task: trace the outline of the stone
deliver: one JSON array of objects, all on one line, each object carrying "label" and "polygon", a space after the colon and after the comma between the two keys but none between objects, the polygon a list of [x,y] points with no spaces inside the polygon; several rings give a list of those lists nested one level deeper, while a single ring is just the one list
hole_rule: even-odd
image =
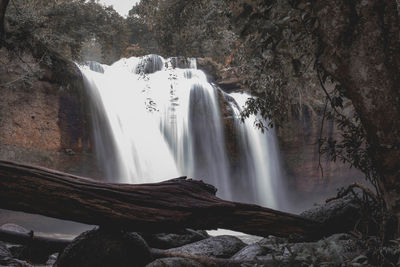
[{"label": "stone", "polygon": [[234,260],[240,260],[247,261],[254,260],[259,256],[265,256],[272,251],[272,250],[265,246],[260,245],[259,243],[255,243],[247,246],[242,249],[234,255],[231,259]]},{"label": "stone", "polygon": [[288,261],[291,260],[296,262],[300,262],[309,264],[313,264],[319,266],[323,264],[326,266],[340,266],[344,264],[348,263],[348,255],[353,255],[360,249],[357,245],[355,240],[351,238],[351,236],[347,234],[336,234],[324,239],[320,240],[316,242],[302,243],[296,243],[290,246],[287,253],[283,254],[283,258]]},{"label": "stone", "polygon": [[43,247],[27,244],[28,245],[23,245],[13,246],[9,248],[14,258],[16,258],[20,260],[26,261],[37,264],[43,264],[47,262],[48,262],[49,258],[51,252],[49,252],[49,247],[43,246]]},{"label": "stone", "polygon": [[186,229],[180,233],[170,233],[148,234],[141,234],[149,246],[153,248],[166,249],[179,247],[198,241],[202,240],[209,237],[206,231],[200,231],[202,230],[197,231],[190,229]]},{"label": "stone", "polygon": [[352,260],[353,265],[354,263],[359,264],[362,266],[362,265],[366,265],[368,263],[368,259],[365,255],[361,255],[357,257]]},{"label": "stone", "polygon": [[192,259],[181,258],[175,257],[171,257],[173,258],[166,258],[158,259],[154,261],[147,265],[145,266],[148,267],[201,267],[205,266],[196,261]]},{"label": "stone", "polygon": [[6,245],[2,242],[0,242],[0,264],[4,264],[11,258],[12,258],[11,252],[7,249]]},{"label": "stone", "polygon": [[202,70],[206,75],[208,80],[212,82],[221,79],[221,72],[223,68],[223,66],[212,59],[208,57],[204,57],[206,58],[197,58],[197,65],[198,69]]},{"label": "stone", "polygon": [[153,260],[152,259],[148,245],[138,233],[128,233],[121,231],[109,229],[103,229],[101,228],[88,231],[81,234],[61,253],[55,265],[59,267],[73,267],[77,266],[94,267],[99,267],[120,266],[118,267],[144,266]]},{"label": "stone", "polygon": [[256,243],[264,239],[263,237],[253,235],[249,235],[245,234],[247,235],[237,235],[238,238],[246,244],[249,245]]},{"label": "stone", "polygon": [[5,266],[16,267],[31,267],[31,265],[29,263],[17,260],[18,259],[14,259],[11,253],[8,249],[5,243],[1,242],[0,243],[0,265],[1,267]]},{"label": "stone", "polygon": [[[40,43],[34,42],[32,48],[27,47],[20,52],[24,61],[29,63],[29,67],[14,55],[14,52],[6,49],[0,49],[0,58],[5,59],[0,66],[0,80],[5,83],[10,81],[17,80],[25,75],[28,68],[38,72],[34,75],[30,74],[28,83],[17,82],[9,86],[0,86],[0,159],[29,163],[70,173],[90,177],[104,177],[92,149],[93,140],[90,134],[90,112],[81,72],[75,63],[46,48]],[[65,148],[73,150],[75,154],[72,156],[63,152]],[[39,51],[46,51],[46,60],[42,61],[44,55]],[[0,222],[5,222],[2,216]]]},{"label": "stone", "polygon": [[49,256],[47,263],[46,261],[46,265],[53,266],[54,266],[56,262],[59,255],[59,253],[55,253],[55,254],[50,255],[50,258]]},{"label": "stone", "polygon": [[170,63],[173,69],[174,68],[190,68],[190,62],[187,57],[177,56],[179,57],[174,57],[170,58]]},{"label": "stone", "polygon": [[2,230],[5,230],[20,233],[25,234],[29,234],[32,232],[19,225],[10,223],[7,223],[0,226],[1,231]]},{"label": "stone", "polygon": [[360,212],[361,206],[353,194],[348,194],[342,198],[336,199],[312,209],[305,211],[299,215],[322,223],[329,229],[334,233],[343,232],[353,230],[355,225],[360,218]]},{"label": "stone", "polygon": [[[49,251],[49,247],[43,246],[44,247],[39,247],[35,245],[29,244],[23,245],[10,245],[8,248],[11,253],[12,257],[21,260],[28,261],[32,263],[45,263],[48,261],[50,252]],[[1,226],[0,225],[0,229],[5,230],[12,231],[18,233],[27,234],[31,234],[31,232],[25,228],[16,224],[8,223]]]},{"label": "stone", "polygon": [[192,255],[223,258],[228,258],[232,256],[246,245],[241,240],[233,236],[223,235],[221,236],[211,237],[197,242],[180,247],[167,250],[167,251]]},{"label": "stone", "polygon": [[151,55],[144,56],[139,63],[135,71],[136,74],[149,74],[154,73],[161,70],[163,67],[163,60],[160,56],[153,54],[149,54]]},{"label": "stone", "polygon": [[362,256],[363,252],[362,248],[356,239],[347,234],[334,234],[327,238],[314,242],[291,243],[286,239],[271,236],[244,248],[233,256],[231,259],[236,260],[248,261],[251,267],[250,261],[257,262],[258,266],[353,266],[355,264],[366,264],[369,260]]}]

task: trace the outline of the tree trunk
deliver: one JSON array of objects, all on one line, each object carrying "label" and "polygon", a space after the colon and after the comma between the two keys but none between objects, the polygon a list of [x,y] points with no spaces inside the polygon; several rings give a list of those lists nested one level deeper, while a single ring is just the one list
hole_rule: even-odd
[{"label": "tree trunk", "polygon": [[3,43],[5,31],[5,15],[7,7],[9,3],[9,0],[0,0],[0,48],[1,48]]},{"label": "tree trunk", "polygon": [[291,235],[312,239],[320,237],[323,233],[320,224],[302,217],[265,208],[255,205],[231,202],[219,199],[215,195],[216,189],[212,186],[199,181],[179,178],[159,183],[138,185],[106,183],[42,168],[5,161],[0,161],[0,208],[39,214],[52,217],[108,227],[115,227],[127,230],[145,232],[169,232],[179,230],[183,228],[202,229],[210,229],[223,228],[261,236],[273,235],[287,237]]},{"label": "tree trunk", "polygon": [[400,84],[400,36],[397,4],[395,0],[379,0],[357,1],[330,0],[328,1],[313,1],[314,12],[319,21],[319,37],[322,42],[323,50],[320,60],[325,70],[346,88],[346,95],[352,102],[356,111],[360,116],[362,124],[367,134],[367,140],[370,146],[369,153],[378,177],[380,190],[383,194],[388,209],[394,213],[398,219],[398,230],[400,230]]}]

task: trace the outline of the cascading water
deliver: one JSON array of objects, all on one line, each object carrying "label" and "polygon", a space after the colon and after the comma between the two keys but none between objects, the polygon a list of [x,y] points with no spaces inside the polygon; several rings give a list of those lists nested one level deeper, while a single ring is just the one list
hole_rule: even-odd
[{"label": "cascading water", "polygon": [[156,54],[139,58],[122,59],[109,67],[92,62],[87,66],[81,66],[92,103],[93,124],[96,150],[102,161],[109,177],[120,177],[117,182],[136,183],[156,182],[184,175],[200,179],[217,187],[219,196],[226,199],[253,202],[276,208],[275,189],[276,185],[271,178],[280,179],[278,156],[273,132],[264,135],[252,125],[251,119],[243,124],[239,122],[239,113],[247,95],[232,93],[230,107],[234,114],[235,130],[238,134],[240,150],[240,164],[235,169],[229,158],[224,138],[224,125],[221,115],[217,88],[208,82],[205,74],[196,68],[196,61],[192,59],[185,62],[181,59],[173,58],[166,60]]},{"label": "cascading water", "polygon": [[272,128],[264,132],[254,126],[257,120],[262,120],[262,118],[255,115],[252,115],[243,122],[241,120],[241,115],[247,100],[251,96],[245,93],[232,93],[228,95],[234,99],[230,104],[234,112],[235,127],[241,137],[238,138],[242,153],[242,161],[243,163],[241,167],[242,173],[238,173],[241,177],[247,177],[248,184],[252,186],[252,190],[255,195],[255,202],[262,204],[268,204],[269,207],[278,208],[283,208],[284,201],[280,199],[280,207],[278,204],[278,195],[283,194],[282,183],[282,176],[279,158],[280,158],[275,133]]}]

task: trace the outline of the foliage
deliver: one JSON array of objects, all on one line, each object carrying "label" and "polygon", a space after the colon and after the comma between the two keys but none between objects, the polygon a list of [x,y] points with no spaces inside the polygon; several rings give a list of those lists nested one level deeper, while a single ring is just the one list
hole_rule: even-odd
[{"label": "foliage", "polygon": [[154,34],[159,44],[159,53],[165,56],[211,57],[219,62],[223,62],[228,55],[233,46],[236,37],[229,27],[229,21],[226,15],[227,7],[223,1],[211,0],[200,0],[194,1],[174,0],[170,1],[162,0],[143,0],[131,11],[130,18],[141,19]]},{"label": "foliage", "polygon": [[[314,27],[315,21],[310,21],[299,11],[292,8],[288,1],[253,1],[249,4],[245,1],[235,1],[230,4],[230,16],[235,27],[240,34],[241,40],[232,54],[232,64],[239,66],[244,82],[244,86],[250,90],[257,98],[248,102],[247,110],[242,114],[246,117],[252,114],[260,113],[265,119],[271,119],[273,123],[279,126],[295,112],[301,113],[302,105],[308,103],[315,109],[320,108],[319,99],[323,99],[323,95],[315,88],[316,78],[315,71],[312,69],[317,48],[316,40],[309,33],[308,27]],[[266,126],[260,124],[261,129]]]},{"label": "foliage", "polygon": [[[380,195],[379,188],[377,182],[377,177],[372,164],[368,151],[370,148],[367,142],[366,133],[361,123],[359,116],[354,110],[347,99],[345,98],[342,87],[337,83],[331,93],[327,91],[324,84],[329,77],[327,74],[325,77],[321,78],[321,86],[326,94],[326,104],[329,104],[325,110],[323,119],[330,119],[335,121],[340,131],[340,139],[338,140],[331,137],[328,138],[321,136],[319,141],[320,153],[324,153],[328,154],[331,160],[334,161],[339,160],[344,163],[348,163],[350,167],[354,167],[360,170],[365,174],[365,178],[373,185],[378,195]],[[335,80],[331,77],[330,77],[332,84]],[[347,103],[347,108],[343,103]]]},{"label": "foliage", "polygon": [[125,51],[125,56],[142,56],[146,54],[158,54],[160,51],[159,45],[155,33],[150,25],[147,24],[144,18],[139,15],[138,10],[138,5],[135,5],[130,11],[128,16],[126,20],[127,27],[129,31],[129,41],[130,45]]},{"label": "foliage", "polygon": [[[114,58],[111,59],[107,58],[106,61],[116,60],[122,54],[127,44],[127,32],[124,19],[111,7],[105,7],[92,0],[88,2],[83,0],[75,0],[71,1],[63,0],[47,0],[43,1],[35,0],[12,0],[7,13],[7,20],[11,31],[17,39],[23,40],[27,36],[41,42],[51,48],[68,57],[78,60],[81,58],[81,50],[85,42],[95,39],[101,46],[104,56],[112,52]],[[15,43],[19,40],[12,40]]]}]

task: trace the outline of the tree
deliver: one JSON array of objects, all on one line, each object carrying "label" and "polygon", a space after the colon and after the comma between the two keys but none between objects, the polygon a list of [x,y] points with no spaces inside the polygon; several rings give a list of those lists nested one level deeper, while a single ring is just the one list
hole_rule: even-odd
[{"label": "tree", "polygon": [[229,24],[229,18],[223,13],[227,10],[227,6],[223,1],[211,0],[188,1],[176,0],[169,1],[163,0],[142,0],[132,11],[132,15],[137,19],[141,19],[154,34],[156,37],[159,45],[160,53],[165,56],[211,57],[218,61],[223,62],[230,52],[236,40],[236,35],[228,28]]},{"label": "tree", "polygon": [[44,1],[32,0],[14,0],[12,5],[8,8],[6,18],[10,25],[10,31],[14,38],[11,42],[16,43],[21,42],[25,43],[32,39],[45,45],[55,50],[64,56],[80,61],[82,48],[85,43],[94,39],[101,45],[105,61],[109,63],[119,58],[123,53],[128,43],[127,38],[128,35],[124,18],[119,15],[112,7],[104,7],[95,1],[73,0],[75,1],[57,0],[48,0]]},{"label": "tree", "polygon": [[[333,117],[341,126],[343,139],[339,142],[331,141],[331,149],[341,148],[332,154],[342,153],[341,158],[360,169],[376,183],[378,192],[382,195],[387,209],[396,215],[398,222],[397,232],[400,233],[400,165],[398,161],[400,154],[400,56],[399,21],[396,0],[343,1],[339,0],[321,1],[239,1],[230,2],[231,15],[233,24],[241,34],[243,47],[248,54],[239,53],[244,62],[258,62],[254,71],[248,71],[252,77],[260,77],[246,84],[260,97],[255,101],[249,102],[248,114],[260,112],[266,117],[276,118],[277,105],[288,103],[285,91],[290,91],[284,71],[272,72],[264,66],[276,68],[276,62],[284,57],[281,48],[288,44],[282,36],[293,36],[297,40],[309,40],[309,53],[313,54],[317,74],[328,101],[325,110],[330,110]],[[354,111],[350,116],[343,114],[343,98],[347,98]],[[293,68],[305,69],[293,56]],[[325,88],[330,82],[335,87],[331,92]],[[254,25],[267,25],[265,28]],[[277,13],[286,15],[277,17]],[[315,48],[312,41],[315,40]]]},{"label": "tree", "polygon": [[396,0],[372,0],[359,2],[347,1],[335,1],[313,1],[313,13],[319,20],[318,35],[322,48],[322,52],[319,58],[319,62],[325,71],[343,86],[344,95],[351,100],[365,130],[369,147],[367,151],[371,159],[373,168],[377,176],[378,186],[384,198],[387,208],[394,213],[398,220],[398,228],[396,232],[400,233],[400,165],[398,161],[400,156],[400,41],[399,20]]},{"label": "tree", "polygon": [[142,56],[146,54],[158,54],[161,52],[159,46],[158,40],[155,33],[150,25],[146,23],[145,19],[140,15],[139,10],[139,5],[135,5],[129,12],[126,22],[129,33],[129,43],[131,44],[126,50],[125,56]]}]

